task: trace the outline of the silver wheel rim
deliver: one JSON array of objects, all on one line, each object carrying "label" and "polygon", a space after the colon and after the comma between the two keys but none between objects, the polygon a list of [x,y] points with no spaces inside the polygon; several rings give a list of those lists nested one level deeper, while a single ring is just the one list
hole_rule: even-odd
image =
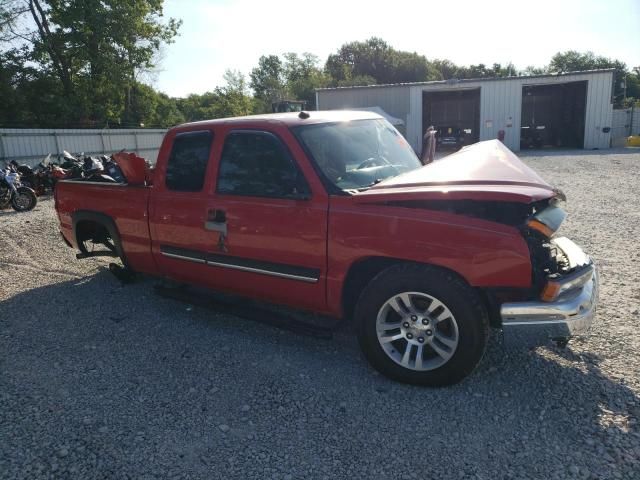
[{"label": "silver wheel rim", "polygon": [[25,193],[18,193],[15,199],[15,203],[18,208],[22,210],[28,208],[31,202],[31,199],[29,195]]},{"label": "silver wheel rim", "polygon": [[376,323],[377,338],[384,352],[396,363],[405,368],[418,371],[429,371],[440,367],[449,361],[456,351],[459,340],[459,333],[457,323],[454,316],[447,306],[433,296],[420,292],[403,292],[392,297],[383,304],[378,313]]}]

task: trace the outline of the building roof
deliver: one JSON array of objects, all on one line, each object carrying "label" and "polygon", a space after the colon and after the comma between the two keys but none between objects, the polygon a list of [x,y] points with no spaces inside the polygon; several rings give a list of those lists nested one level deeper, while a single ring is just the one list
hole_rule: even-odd
[{"label": "building roof", "polygon": [[616,69],[602,69],[598,70],[591,70],[568,72],[553,74],[547,74],[520,76],[500,77],[457,79],[417,82],[411,82],[391,84],[383,84],[356,86],[332,87],[314,89],[318,92],[332,90],[346,90],[353,89],[376,88],[396,87],[405,86],[434,85],[443,85],[456,84],[473,83],[491,81],[546,78],[553,78],[573,75],[592,74],[600,74],[614,72]]}]

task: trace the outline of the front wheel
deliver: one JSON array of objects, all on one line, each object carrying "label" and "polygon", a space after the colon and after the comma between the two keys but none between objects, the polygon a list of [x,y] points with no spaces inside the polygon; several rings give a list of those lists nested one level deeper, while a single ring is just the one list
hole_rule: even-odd
[{"label": "front wheel", "polygon": [[22,212],[32,210],[36,206],[37,202],[37,198],[35,192],[31,189],[27,187],[22,186],[18,187],[12,198],[12,207],[15,211]]},{"label": "front wheel", "polygon": [[471,373],[483,356],[488,340],[488,320],[486,311],[477,293],[462,279],[448,271],[434,267],[411,264],[392,266],[376,276],[365,289],[358,302],[355,314],[360,345],[366,357],[373,367],[390,378],[406,383],[430,386],[442,386],[456,383]]}]

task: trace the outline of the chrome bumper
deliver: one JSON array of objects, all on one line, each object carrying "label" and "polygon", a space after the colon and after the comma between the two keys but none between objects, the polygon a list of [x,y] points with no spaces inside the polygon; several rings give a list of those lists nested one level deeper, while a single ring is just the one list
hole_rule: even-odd
[{"label": "chrome bumper", "polygon": [[566,338],[587,333],[594,319],[598,296],[598,276],[596,266],[582,251],[577,245],[567,239],[562,239],[562,249],[570,258],[572,262],[581,254],[584,262],[589,262],[583,267],[591,270],[590,279],[580,287],[565,292],[552,302],[534,301],[506,303],[501,306],[501,316],[505,342],[531,345],[539,345],[553,338]]}]

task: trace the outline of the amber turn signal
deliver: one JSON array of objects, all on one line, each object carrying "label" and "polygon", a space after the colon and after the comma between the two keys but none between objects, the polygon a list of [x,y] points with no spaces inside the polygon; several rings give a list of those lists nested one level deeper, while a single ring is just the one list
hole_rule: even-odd
[{"label": "amber turn signal", "polygon": [[532,229],[537,231],[545,236],[549,238],[553,235],[554,231],[543,223],[535,219],[532,219],[527,222],[527,226]]},{"label": "amber turn signal", "polygon": [[553,301],[558,296],[560,289],[560,283],[549,281],[545,286],[542,291],[541,296],[541,300],[548,302]]}]

